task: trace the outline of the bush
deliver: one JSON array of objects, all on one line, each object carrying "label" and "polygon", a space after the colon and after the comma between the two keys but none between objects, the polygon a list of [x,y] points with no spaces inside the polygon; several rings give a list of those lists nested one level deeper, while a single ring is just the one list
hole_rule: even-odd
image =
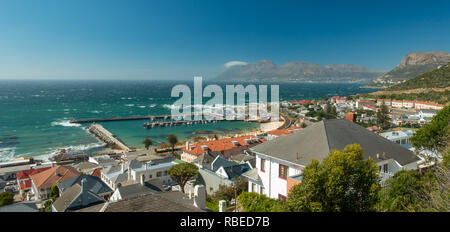
[{"label": "bush", "polygon": [[0,193],[0,206],[3,206],[12,204],[14,201],[14,194],[10,192],[2,192],[4,193]]},{"label": "bush", "polygon": [[243,193],[239,195],[237,201],[238,199],[239,206],[242,207],[244,212],[279,212],[284,211],[284,207],[282,202],[279,200],[272,199],[265,196],[266,195],[250,192],[243,192]]}]

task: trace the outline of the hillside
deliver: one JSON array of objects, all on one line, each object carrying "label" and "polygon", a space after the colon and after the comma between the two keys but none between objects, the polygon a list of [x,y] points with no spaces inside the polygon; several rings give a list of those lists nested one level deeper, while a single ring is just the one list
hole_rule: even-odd
[{"label": "hillside", "polygon": [[391,86],[402,82],[431,71],[437,68],[450,62],[450,53],[446,52],[412,52],[405,56],[399,64],[392,70],[383,75],[375,80],[371,85],[374,86]]},{"label": "hillside", "polygon": [[450,63],[442,66],[430,72],[428,72],[413,78],[403,83],[398,84],[386,89],[386,91],[399,90],[404,90],[424,88],[445,88],[450,86]]},{"label": "hillside", "polygon": [[281,66],[276,65],[275,63],[269,60],[264,60],[253,64],[246,64],[233,66],[228,68],[216,78],[217,80],[230,81],[262,81],[275,82],[282,81],[327,82],[353,82],[368,83],[384,73],[383,72],[371,70],[364,67],[348,64],[332,64],[324,66],[316,63],[298,62],[291,62]]},{"label": "hillside", "polygon": [[405,82],[401,83],[377,92],[371,93],[370,95],[374,95],[380,98],[388,98],[400,100],[412,100],[433,101],[445,104],[445,103],[449,102],[450,94],[450,63],[447,64],[432,71],[418,76]]}]

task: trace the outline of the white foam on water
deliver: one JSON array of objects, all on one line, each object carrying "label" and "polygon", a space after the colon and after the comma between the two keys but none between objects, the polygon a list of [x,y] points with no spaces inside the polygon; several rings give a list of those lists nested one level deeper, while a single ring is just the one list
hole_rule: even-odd
[{"label": "white foam on water", "polygon": [[81,124],[74,123],[70,123],[70,120],[63,120],[61,121],[56,121],[51,123],[52,126],[56,126],[71,127],[81,127]]},{"label": "white foam on water", "polygon": [[151,108],[153,108],[158,104],[152,104],[148,106]]},{"label": "white foam on water", "polygon": [[11,161],[14,157],[15,159],[15,153],[16,147],[9,147],[7,148],[0,148],[0,162],[4,162]]},{"label": "white foam on water", "polygon": [[130,107],[135,106],[135,104],[126,104],[124,105]]},{"label": "white foam on water", "polygon": [[102,111],[95,110],[93,111],[89,111],[90,113],[94,113],[98,114],[102,112]]},{"label": "white foam on water", "polygon": [[106,144],[102,142],[96,142],[98,143],[82,144],[84,145],[70,146],[53,149],[48,153],[42,155],[36,156],[36,159],[47,161],[52,157],[59,154],[62,149],[64,149],[67,155],[76,155],[86,153],[92,150],[106,147]]},{"label": "white foam on water", "polygon": [[146,108],[146,106],[137,106],[140,108]]}]

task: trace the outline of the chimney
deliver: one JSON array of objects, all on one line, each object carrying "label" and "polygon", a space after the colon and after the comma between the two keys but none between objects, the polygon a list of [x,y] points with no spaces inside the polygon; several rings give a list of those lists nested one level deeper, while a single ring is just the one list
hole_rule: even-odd
[{"label": "chimney", "polygon": [[186,150],[189,150],[189,141],[186,141]]},{"label": "chimney", "polygon": [[377,160],[378,159],[380,159],[380,154],[378,152],[376,155]]},{"label": "chimney", "polygon": [[224,200],[220,200],[219,203],[219,212],[225,212],[226,210],[226,201]]},{"label": "chimney", "polygon": [[121,167],[121,173],[124,173],[124,164],[122,162]]},{"label": "chimney", "polygon": [[81,181],[81,191],[82,193],[85,189],[84,190],[85,186],[85,182],[87,181],[86,178],[83,178]]},{"label": "chimney", "polygon": [[205,209],[206,207],[206,189],[204,185],[196,185],[194,189],[194,206],[198,207],[196,208]]},{"label": "chimney", "polygon": [[345,116],[346,119],[352,121],[352,122],[356,122],[356,114],[355,114],[352,112],[348,112]]},{"label": "chimney", "polygon": [[59,176],[59,172],[58,168],[60,167],[56,167],[55,170],[55,175],[58,176]]},{"label": "chimney", "polygon": [[143,173],[140,177],[140,183],[143,187],[145,184],[145,176]]},{"label": "chimney", "polygon": [[299,160],[299,155],[297,151],[296,156],[296,160]]}]

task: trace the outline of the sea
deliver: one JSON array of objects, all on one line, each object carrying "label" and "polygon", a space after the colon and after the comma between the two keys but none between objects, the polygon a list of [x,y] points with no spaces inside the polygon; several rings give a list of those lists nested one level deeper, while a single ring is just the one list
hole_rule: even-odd
[{"label": "sea", "polygon": [[[30,157],[46,160],[56,154],[61,149],[65,149],[74,154],[88,154],[98,152],[105,148],[105,144],[94,137],[84,128],[89,124],[73,124],[68,121],[72,119],[103,118],[170,114],[174,103],[178,98],[171,97],[172,88],[178,84],[186,84],[190,86],[193,94],[193,83],[188,81],[144,81],[44,80],[0,80],[0,162],[8,161],[18,157]],[[200,134],[227,133],[249,130],[259,127],[258,123],[231,121],[183,126],[146,129],[142,125],[149,120],[102,122],[103,126],[117,136],[129,146],[143,148],[142,141],[147,137],[151,137],[155,144],[166,142],[168,134],[176,134],[180,141]],[[279,101],[288,100],[317,99],[338,95],[343,96],[372,92],[373,89],[361,88],[364,84],[346,83],[279,83]],[[220,86],[239,83],[219,83]],[[251,83],[257,85],[272,83]],[[213,83],[204,82],[203,86]],[[245,86],[249,83],[241,83]]]}]

